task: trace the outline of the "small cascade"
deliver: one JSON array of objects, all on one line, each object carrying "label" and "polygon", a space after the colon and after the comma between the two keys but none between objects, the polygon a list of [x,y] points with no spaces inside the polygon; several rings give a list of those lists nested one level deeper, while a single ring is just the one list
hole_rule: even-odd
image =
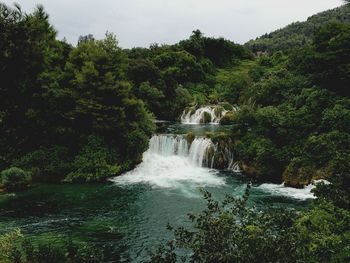
[{"label": "small cascade", "polygon": [[232,171],[237,173],[241,173],[241,169],[238,163],[239,162],[233,162],[233,158],[230,164],[228,169]]},{"label": "small cascade", "polygon": [[[207,106],[196,109],[192,108],[183,111],[182,115],[181,116],[181,122],[184,124],[197,124],[206,123],[215,124],[219,124],[221,119],[224,115],[230,111],[225,110],[222,106],[214,105],[216,106]],[[236,110],[233,106],[232,111]]]},{"label": "small cascade", "polygon": [[190,160],[192,164],[202,167],[209,167],[209,155],[210,149],[214,147],[214,146],[210,139],[206,138],[199,137],[194,139],[192,143],[189,144],[185,136],[177,135],[155,135],[151,138],[149,148],[149,152],[164,156],[169,156],[174,155],[179,156],[186,157]]},{"label": "small cascade", "polygon": [[212,149],[214,145],[213,144],[211,140],[207,138],[196,138],[192,143],[190,148],[189,151],[189,157],[192,162],[199,166],[203,166],[208,167],[209,161],[209,157],[210,149]]},{"label": "small cascade", "polygon": [[[148,152],[154,154],[165,156],[174,156],[185,157],[192,164],[199,167],[206,167],[214,169],[224,169],[238,172],[240,171],[239,166],[234,160],[233,150],[224,143],[214,143],[210,138],[200,137],[196,137],[193,141],[189,143],[185,135],[155,135],[151,138]],[[229,145],[230,141],[227,142]]]},{"label": "small cascade", "polygon": [[188,154],[188,149],[189,149],[187,140],[183,136],[167,135],[155,135],[150,139],[149,146],[149,150],[151,153],[155,153],[164,156],[178,155],[179,156],[187,156]]},{"label": "small cascade", "polygon": [[217,176],[217,171],[213,169],[208,169],[208,164],[211,159],[210,154],[213,144],[210,139],[201,137],[195,138],[192,142],[187,140],[187,136],[183,135],[174,135],[167,134],[163,135],[155,135],[150,139],[149,148],[143,155],[143,161],[134,169],[126,173],[122,176],[119,176],[111,180],[117,183],[123,185],[146,183],[155,187],[166,188],[178,188],[186,194],[191,194],[193,187],[213,186],[213,187],[225,185],[225,179],[221,177]]}]

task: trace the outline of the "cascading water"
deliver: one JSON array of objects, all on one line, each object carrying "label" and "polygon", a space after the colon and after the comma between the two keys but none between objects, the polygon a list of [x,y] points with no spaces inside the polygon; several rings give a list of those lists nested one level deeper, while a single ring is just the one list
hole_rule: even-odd
[{"label": "cascading water", "polygon": [[218,144],[214,144],[209,138],[202,137],[198,137],[194,139],[191,143],[188,143],[187,138],[182,135],[155,135],[150,139],[150,144],[149,151],[163,156],[170,156],[172,155],[186,157],[190,163],[196,166],[200,167],[215,168],[216,166],[214,162],[216,154],[222,154],[227,157],[226,165],[224,165],[224,169],[235,171],[239,171],[238,164],[234,162],[234,157],[233,152],[230,151],[228,147],[219,147]]},{"label": "cascading water", "polygon": [[186,157],[193,165],[201,167],[208,167],[209,159],[208,153],[210,148],[214,148],[214,144],[212,143],[210,139],[206,138],[199,137],[194,139],[192,143],[189,144],[184,136],[178,135],[154,135],[150,141],[149,152],[157,154],[164,156],[170,156],[172,155]]},{"label": "cascading water", "polygon": [[[181,116],[181,122],[184,124],[199,124],[203,123],[218,124],[220,123],[221,118],[225,116],[225,114],[229,112],[222,107],[217,105],[215,106],[207,106],[196,109],[191,108],[191,109],[184,110]],[[232,108],[232,112],[233,111],[237,110],[233,107]]]},{"label": "cascading water", "polygon": [[185,136],[177,135],[155,135],[150,139],[149,148],[143,155],[143,162],[133,170],[121,176],[111,179],[115,182],[121,184],[128,184],[147,183],[153,186],[165,188],[173,187],[180,188],[186,192],[188,187],[191,188],[199,186],[220,186],[225,184],[225,179],[221,177],[217,176],[218,172],[206,166],[211,160],[209,156],[209,150],[215,147],[210,139],[201,137],[195,139],[189,144]]},{"label": "cascading water", "polygon": [[190,148],[189,151],[189,157],[192,163],[194,163],[199,166],[208,166],[209,162],[209,150],[214,146],[211,140],[207,138],[196,138],[192,143]]},{"label": "cascading water", "polygon": [[[215,138],[215,144],[210,138],[202,137],[196,137],[191,141],[184,135],[161,134],[163,135],[155,135],[150,139],[149,148],[143,155],[143,162],[138,165],[135,169],[112,179],[111,180],[120,185],[141,184],[147,184],[159,188],[165,188],[178,189],[188,197],[198,196],[198,187],[226,187],[226,179],[218,169],[224,169],[239,173],[240,168],[233,155],[232,142],[229,138]],[[303,199],[312,198],[311,188],[299,189],[293,189],[282,185],[264,184],[256,188],[265,191],[282,195],[290,196],[296,199]]]},{"label": "cascading water", "polygon": [[169,135],[171,136],[163,135],[155,135],[150,139],[149,146],[149,152],[154,153],[165,156],[175,155],[182,156],[187,156],[188,154],[188,148],[189,150],[187,139],[182,136],[175,136]]}]

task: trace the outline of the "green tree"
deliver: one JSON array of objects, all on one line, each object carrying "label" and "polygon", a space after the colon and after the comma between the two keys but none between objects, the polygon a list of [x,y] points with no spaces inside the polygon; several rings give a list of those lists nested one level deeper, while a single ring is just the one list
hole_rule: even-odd
[{"label": "green tree", "polygon": [[349,53],[350,39],[350,25],[343,23],[329,23],[329,24],[319,29],[315,34],[313,41],[313,46],[309,49],[302,50],[302,51],[295,55],[295,64],[299,67],[301,71],[307,73],[312,81],[317,84],[334,92],[339,95],[346,96],[349,94],[348,88],[350,81],[349,77],[350,75],[349,69],[350,57]]},{"label": "green tree", "polygon": [[[41,143],[44,138],[45,129],[41,129],[42,125],[37,126],[38,123],[46,123],[43,119],[39,120],[37,113],[43,110],[41,97],[45,90],[41,83],[43,73],[52,60],[57,47],[56,32],[49,23],[48,16],[44,11],[43,6],[38,6],[36,10],[31,14],[24,14],[18,5],[13,10],[0,2],[0,78],[2,82],[0,90],[0,96],[1,100],[0,107],[0,134],[1,160],[2,168],[10,163],[12,158],[17,157],[24,152],[31,150]],[[35,133],[36,140],[31,139]]]},{"label": "green tree", "polygon": [[[132,92],[132,88],[130,83],[119,80],[124,77],[125,67],[125,56],[117,44],[115,37],[108,33],[105,40],[90,40],[82,42],[76,49],[72,50],[66,65],[66,72],[70,87],[69,89],[74,107],[66,115],[71,123],[73,129],[79,131],[79,133],[87,135],[94,134],[101,136],[108,145],[114,145],[120,157],[134,162],[138,162],[142,154],[147,148],[148,137],[150,136],[154,128],[152,117],[145,109],[142,101],[138,100]],[[134,140],[130,140],[130,131],[136,131],[145,140],[136,147]]]}]

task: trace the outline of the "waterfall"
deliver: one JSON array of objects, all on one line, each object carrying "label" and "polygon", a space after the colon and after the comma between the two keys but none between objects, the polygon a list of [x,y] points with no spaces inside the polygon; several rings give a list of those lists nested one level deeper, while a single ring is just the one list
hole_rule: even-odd
[{"label": "waterfall", "polygon": [[210,158],[209,153],[213,146],[211,139],[201,137],[195,138],[192,142],[188,142],[186,136],[182,135],[155,135],[150,139],[149,148],[143,155],[143,162],[138,165],[135,169],[126,173],[122,176],[119,176],[112,179],[113,182],[124,185],[144,183],[160,188],[175,188],[180,189],[187,195],[192,195],[194,188],[209,186],[215,187],[225,185],[225,179],[217,175],[217,171],[213,169],[208,169],[208,165]]},{"label": "waterfall", "polygon": [[241,169],[238,163],[239,162],[235,162],[234,163],[233,158],[230,162],[228,169],[234,171],[232,172],[241,173]]},{"label": "waterfall", "polygon": [[213,144],[211,140],[207,138],[196,138],[192,143],[190,148],[189,151],[189,157],[192,162],[199,166],[204,166],[208,167],[209,161],[209,151],[212,147],[213,149]]},{"label": "waterfall", "polygon": [[194,139],[192,143],[188,144],[186,137],[181,135],[155,135],[150,139],[149,152],[164,156],[169,156],[173,155],[185,157],[194,165],[199,166],[209,167],[210,158],[208,152],[209,154],[210,149],[214,147],[214,145],[210,139],[206,138],[199,137]]},{"label": "waterfall", "polygon": [[188,154],[188,145],[187,140],[183,136],[163,135],[155,135],[150,139],[149,146],[149,150],[150,152],[165,156],[175,155],[182,156],[187,156]]},{"label": "waterfall", "polygon": [[227,169],[236,172],[240,172],[239,166],[237,162],[235,162],[233,153],[227,145],[221,146],[223,145],[214,144],[210,138],[200,137],[196,137],[190,144],[187,140],[186,136],[182,135],[171,135],[155,135],[151,138],[148,152],[163,156],[176,156],[185,157],[191,164],[199,167],[218,168],[215,162],[215,157],[222,156],[221,160],[225,160],[219,165],[219,169]]},{"label": "waterfall", "polygon": [[215,186],[213,187],[225,185],[225,179],[217,175],[219,170],[210,168],[216,168],[215,160],[215,156],[220,156],[228,154],[226,160],[221,164],[224,164],[223,169],[229,169],[234,170],[233,154],[222,150],[221,146],[214,144],[210,138],[201,137],[197,137],[191,142],[187,141],[187,135],[160,134],[162,135],[153,135],[149,143],[149,149],[143,155],[143,162],[138,165],[135,169],[126,173],[122,176],[114,177],[111,181],[124,185],[146,183],[156,187],[165,188],[179,188],[187,194],[191,192],[192,187]]},{"label": "waterfall", "polygon": [[[185,124],[197,124],[206,123],[215,124],[219,124],[221,119],[224,115],[230,111],[225,110],[222,106],[214,105],[216,106],[206,106],[196,109],[191,108],[183,111],[182,115],[181,116],[181,122]],[[232,107],[232,111],[236,111],[236,107]]]}]

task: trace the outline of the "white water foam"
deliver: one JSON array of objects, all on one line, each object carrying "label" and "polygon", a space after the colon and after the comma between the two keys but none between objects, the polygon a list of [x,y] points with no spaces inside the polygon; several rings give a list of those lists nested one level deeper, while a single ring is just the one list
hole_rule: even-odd
[{"label": "white water foam", "polygon": [[[121,176],[116,177],[110,180],[120,185],[141,184],[148,184],[153,187],[164,188],[178,188],[182,191],[191,194],[189,190],[199,187],[203,187],[207,186],[218,187],[225,185],[225,178],[218,176],[218,171],[207,167],[212,167],[212,161],[208,156],[209,149],[215,149],[216,147],[209,138],[197,137],[190,145],[184,136],[178,135],[154,135],[150,141],[149,149],[143,154],[143,162],[137,166],[134,170],[128,172]],[[257,188],[274,195],[291,197],[295,199],[303,200],[316,198],[311,191],[319,181],[315,181],[314,183],[302,189],[298,189],[284,186],[284,184],[274,184],[266,183],[259,186]],[[238,172],[240,171],[238,163],[235,163],[232,158],[229,165],[229,169]]]},{"label": "white water foam", "polygon": [[300,200],[314,199],[316,198],[312,192],[310,191],[315,188],[315,185],[311,184],[301,189],[289,187],[284,186],[284,183],[280,184],[277,184],[265,183],[256,188],[276,195],[285,196]]},{"label": "white water foam", "polygon": [[202,167],[208,148],[212,144],[211,140],[204,138],[196,138],[189,147],[186,139],[182,136],[166,135],[154,135],[150,141],[149,150],[144,153],[143,158],[143,162],[133,170],[111,180],[119,184],[138,184],[142,183],[152,185],[153,187],[168,188],[177,188],[213,186],[218,186],[225,185],[225,179],[217,175],[218,172],[212,169]]},{"label": "white water foam", "polygon": [[193,184],[198,187],[209,186],[220,186],[225,184],[224,178],[216,176],[216,171],[196,166],[192,164],[189,160],[184,157],[178,156],[163,156],[149,152],[144,153],[144,161],[133,170],[121,176],[111,179],[115,182],[121,184],[133,184],[146,183],[155,187],[168,188],[175,188],[182,187],[188,184]]},{"label": "white water foam", "polygon": [[219,123],[221,119],[228,111],[223,109],[219,110],[217,108],[221,106],[207,106],[199,108],[193,113],[192,114],[191,110],[184,110],[181,117],[181,122],[184,124],[197,124],[204,123],[204,114],[207,113],[211,116],[211,124],[219,124]]}]

